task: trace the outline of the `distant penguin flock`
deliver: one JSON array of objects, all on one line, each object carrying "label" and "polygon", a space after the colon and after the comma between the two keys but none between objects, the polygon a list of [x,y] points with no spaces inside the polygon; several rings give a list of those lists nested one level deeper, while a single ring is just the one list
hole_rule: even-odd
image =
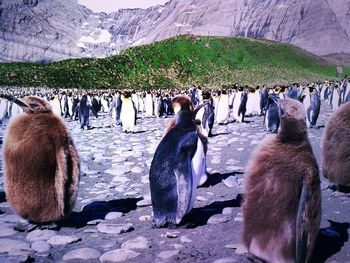
[{"label": "distant penguin flock", "polygon": [[0,88],[0,121],[7,124],[3,147],[4,182],[7,199],[12,209],[23,218],[38,224],[62,220],[70,214],[77,198],[80,170],[80,161],[71,136],[65,125],[65,119],[79,120],[81,128],[91,128],[91,115],[106,114],[125,133],[134,133],[138,118],[170,118],[162,138],[154,154],[149,173],[150,188],[154,227],[172,227],[180,225],[187,214],[191,213],[196,197],[196,189],[207,181],[206,166],[207,146],[214,124],[223,125],[233,122],[246,122],[246,116],[263,116],[265,129],[270,134],[266,136],[252,154],[245,171],[244,201],[242,205],[243,225],[241,240],[248,252],[267,262],[310,262],[321,219],[321,194],[319,168],[308,137],[308,128],[318,128],[317,123],[323,101],[334,111],[325,126],[322,141],[322,173],[331,182],[339,188],[350,185],[350,86],[349,79],[321,83],[295,84],[289,86],[259,87],[246,87],[235,85],[221,89],[205,89],[194,87],[188,90],[158,90],[154,91],[112,90],[63,90],[38,88],[22,89]]}]

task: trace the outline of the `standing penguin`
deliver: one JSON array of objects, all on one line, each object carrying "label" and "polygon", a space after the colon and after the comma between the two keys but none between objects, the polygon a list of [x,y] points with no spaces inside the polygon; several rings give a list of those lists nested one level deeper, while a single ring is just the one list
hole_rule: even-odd
[{"label": "standing penguin", "polygon": [[196,108],[194,112],[195,118],[196,119],[200,121],[201,121],[202,130],[203,134],[207,137],[211,137],[212,135],[212,130],[214,122],[215,116],[214,112],[214,108],[211,104],[210,102],[211,96],[209,91],[204,91],[202,95],[203,95],[203,103]]},{"label": "standing penguin", "polygon": [[153,224],[157,227],[161,227],[170,224],[176,225],[180,223],[184,215],[190,212],[194,205],[196,194],[196,189],[199,184],[202,177],[206,176],[205,171],[205,154],[203,144],[199,137],[196,126],[193,119],[193,106],[190,98],[186,96],[178,96],[173,99],[173,106],[176,114],[174,125],[163,138],[157,148],[152,161],[149,175],[150,183],[151,197],[153,209]]},{"label": "standing penguin", "polygon": [[279,127],[280,121],[278,103],[279,96],[277,94],[273,93],[269,95],[267,100],[267,104],[265,108],[265,114],[264,123],[267,131],[271,133],[277,133]]},{"label": "standing penguin", "polygon": [[218,101],[216,108],[216,115],[215,113],[217,123],[220,125],[227,124],[229,120],[230,109],[229,106],[229,98],[227,94],[226,90],[222,90],[221,95]]},{"label": "standing penguin", "polygon": [[124,92],[123,97],[124,97],[122,101],[120,118],[121,120],[123,132],[127,133],[129,132],[133,133],[135,128],[137,111],[133,101],[132,101],[130,92]]},{"label": "standing penguin", "polygon": [[248,95],[247,91],[244,91],[241,96],[240,101],[238,112],[238,116],[240,117],[240,122],[244,122],[244,120],[246,113],[248,97]]},{"label": "standing penguin", "polygon": [[279,100],[280,114],[280,128],[277,135],[268,135],[261,143],[255,151],[250,162],[246,168],[245,199],[242,210],[244,219],[242,241],[250,253],[271,263],[288,262],[308,262],[311,255],[319,228],[321,216],[321,199],[320,182],[317,163],[308,138],[304,107],[301,103],[295,100]]},{"label": "standing penguin", "polygon": [[345,103],[334,112],[331,116],[326,126],[322,141],[323,154],[322,157],[322,165],[323,175],[327,178],[333,183],[337,184],[338,190],[340,190],[341,186],[350,184],[350,145],[349,141],[350,135],[350,103]]},{"label": "standing penguin", "polygon": [[319,95],[316,88],[311,87],[309,96],[310,96],[310,103],[309,107],[306,110],[307,120],[310,128],[312,128],[316,127],[317,120],[320,112],[321,103]]},{"label": "standing penguin", "polygon": [[62,119],[54,114],[49,103],[42,99],[35,97],[26,97],[21,101],[7,96],[22,108],[24,112],[9,123],[4,140],[3,157],[4,155],[4,178],[6,195],[11,208],[22,217],[31,221],[39,223],[60,220],[69,214],[74,206],[77,194],[80,170],[79,159],[71,137],[67,130]]}]

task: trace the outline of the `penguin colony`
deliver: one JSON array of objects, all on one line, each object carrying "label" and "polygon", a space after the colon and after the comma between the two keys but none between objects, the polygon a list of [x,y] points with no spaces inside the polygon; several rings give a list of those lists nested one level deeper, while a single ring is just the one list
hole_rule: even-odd
[{"label": "penguin colony", "polygon": [[[246,169],[245,199],[242,208],[244,220],[242,235],[242,242],[250,253],[269,262],[306,262],[310,260],[320,224],[321,212],[320,181],[317,164],[307,134],[307,129],[316,127],[322,99],[335,111],[327,124],[322,142],[323,149],[322,166],[324,176],[338,185],[350,184],[350,148],[345,142],[349,141],[350,131],[350,80],[339,81],[269,88],[265,87],[249,88],[235,86],[230,89],[205,91],[195,87],[188,94],[175,91],[139,92],[127,91],[123,93],[108,91],[85,94],[81,91],[66,91],[62,92],[34,89],[29,91],[37,97],[27,96],[19,92],[14,97],[3,95],[0,104],[1,122],[11,117],[4,140],[4,171],[6,195],[12,209],[24,218],[37,223],[61,220],[71,212],[77,195],[79,176],[79,159],[72,140],[64,124],[63,118],[79,119],[82,126],[91,127],[88,117],[102,111],[115,119],[116,125],[121,125],[124,132],[134,132],[138,113],[144,113],[146,117],[165,117],[175,115],[170,121],[154,155],[150,171],[150,186],[153,210],[153,224],[156,228],[180,224],[183,218],[193,207],[196,195],[196,188],[206,181],[206,147],[214,122],[222,126],[231,121],[243,122],[246,115],[264,115],[265,128],[270,133],[255,150]],[[10,93],[6,88],[2,93]]]}]

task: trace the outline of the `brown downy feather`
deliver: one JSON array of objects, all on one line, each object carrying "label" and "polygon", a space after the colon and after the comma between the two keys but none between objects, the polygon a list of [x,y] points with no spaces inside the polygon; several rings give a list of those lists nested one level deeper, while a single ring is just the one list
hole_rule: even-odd
[{"label": "brown downy feather", "polygon": [[321,143],[323,151],[322,160],[322,165],[323,175],[327,178],[333,183],[344,185],[350,184],[350,103],[346,103],[337,109],[331,116],[326,126],[322,140],[322,143]]},{"label": "brown downy feather", "polygon": [[303,181],[305,181],[310,192],[310,199],[303,214],[304,220],[301,230],[308,233],[307,246],[307,259],[310,257],[319,228],[321,213],[321,205],[320,184],[317,164],[307,136],[307,129],[303,105],[297,101],[287,100],[280,100],[281,116],[281,128],[277,135],[267,135],[254,152],[245,171],[246,178],[245,183],[245,199],[242,209],[244,219],[242,237],[242,242],[247,248],[249,252],[269,262],[295,262],[296,250],[296,224],[299,202]]},{"label": "brown downy feather", "polygon": [[36,222],[44,222],[53,221],[61,219],[71,212],[76,199],[79,179],[80,169],[79,159],[71,137],[67,130],[62,119],[52,113],[50,105],[40,98],[32,97],[26,97],[23,101],[32,107],[29,109],[24,109],[25,112],[14,119],[9,123],[4,140],[3,157],[4,155],[4,178],[6,195],[11,208],[23,218]]}]

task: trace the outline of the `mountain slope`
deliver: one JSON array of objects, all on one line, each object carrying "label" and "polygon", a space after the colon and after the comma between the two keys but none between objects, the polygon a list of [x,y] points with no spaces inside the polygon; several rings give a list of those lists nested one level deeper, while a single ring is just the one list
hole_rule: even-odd
[{"label": "mountain slope", "polygon": [[[196,85],[211,87],[218,87],[222,85],[230,85],[234,83],[247,84],[259,84],[288,83],[303,81],[313,81],[336,77],[336,67],[298,48],[284,44],[279,44],[274,42],[241,38],[217,37],[198,37],[187,35],[169,39],[149,45],[136,47],[124,51],[119,55],[101,59],[80,59],[57,62],[45,65],[26,63],[8,63],[0,64],[0,86],[39,86],[77,88],[161,88],[186,87]],[[344,74],[350,74],[349,68],[345,68]]]},{"label": "mountain slope", "polygon": [[336,53],[344,55],[346,62],[350,49],[350,0],[307,0],[303,1],[287,0],[221,0],[217,1],[207,0],[172,0],[163,6],[157,6],[146,9],[125,9],[109,14],[102,13],[96,14],[84,7],[79,5],[76,0],[0,0],[0,61],[24,61],[41,62],[62,60],[67,58],[84,57],[104,57],[116,54],[129,47],[150,43],[183,34],[190,34],[208,36],[241,36],[255,38],[262,38],[295,45],[320,56]]}]

